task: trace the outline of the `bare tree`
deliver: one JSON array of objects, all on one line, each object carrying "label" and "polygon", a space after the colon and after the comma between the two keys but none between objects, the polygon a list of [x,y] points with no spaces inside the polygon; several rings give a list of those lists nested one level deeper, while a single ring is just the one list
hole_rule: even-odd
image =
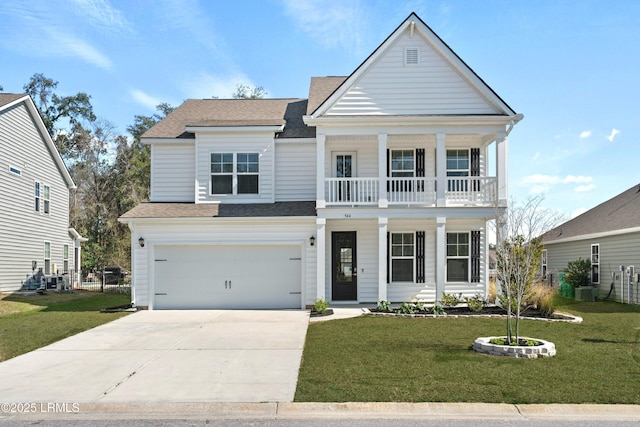
[{"label": "bare tree", "polygon": [[[542,234],[565,220],[564,216],[558,212],[542,207],[543,195],[529,198],[521,203],[511,200],[510,209],[498,211],[497,230],[498,242],[496,248],[497,263],[496,268],[496,277],[501,294],[500,301],[507,310],[507,344],[511,344],[512,337],[518,342],[520,334],[519,327],[520,316],[530,293],[533,282],[540,263],[543,247],[541,239]],[[512,313],[515,317],[515,325],[512,325]]]},{"label": "bare tree", "polygon": [[251,88],[250,86],[242,84],[238,84],[236,87],[236,92],[231,96],[235,99],[260,99],[264,98],[267,94],[266,90],[262,86],[258,86]]}]

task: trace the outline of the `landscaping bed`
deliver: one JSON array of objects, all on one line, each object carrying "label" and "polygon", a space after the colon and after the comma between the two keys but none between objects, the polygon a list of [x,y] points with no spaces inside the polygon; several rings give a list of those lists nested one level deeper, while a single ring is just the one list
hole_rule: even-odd
[{"label": "landscaping bed", "polygon": [[[443,314],[423,313],[417,313],[405,314],[397,312],[391,312],[374,308],[369,310],[371,314],[376,315],[426,317],[439,317],[446,316],[450,317],[463,316],[496,317],[502,317],[507,315],[506,310],[498,306],[485,306],[480,310],[473,310],[466,306],[459,306],[455,307],[443,307]],[[579,321],[583,320],[578,317],[563,313],[556,312],[549,316],[534,308],[529,308],[521,314],[521,318],[552,320]]]}]

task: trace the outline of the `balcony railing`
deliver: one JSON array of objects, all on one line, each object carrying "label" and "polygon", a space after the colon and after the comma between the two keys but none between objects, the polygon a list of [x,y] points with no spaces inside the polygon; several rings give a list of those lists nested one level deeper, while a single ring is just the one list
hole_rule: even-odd
[{"label": "balcony railing", "polygon": [[[379,179],[376,177],[358,178],[325,178],[325,196],[327,205],[377,205],[379,198]],[[389,205],[409,205],[436,206],[437,198],[437,182],[435,177],[392,177],[384,180]],[[497,199],[497,181],[495,177],[447,177],[445,192],[446,205],[486,205],[495,203]]]}]

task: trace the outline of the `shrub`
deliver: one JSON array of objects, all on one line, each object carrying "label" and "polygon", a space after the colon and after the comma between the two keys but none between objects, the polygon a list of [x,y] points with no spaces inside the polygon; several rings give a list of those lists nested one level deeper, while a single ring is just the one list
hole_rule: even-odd
[{"label": "shrub", "polygon": [[448,294],[443,292],[443,294],[441,300],[441,304],[445,307],[453,307],[457,305],[463,301],[462,295],[460,292],[457,296],[453,294]]},{"label": "shrub", "polygon": [[527,302],[527,303],[538,310],[547,317],[551,317],[555,311],[555,301],[557,293],[557,289],[540,282],[533,284],[532,291]]},{"label": "shrub", "polygon": [[585,259],[579,258],[580,259],[569,262],[564,272],[564,281],[574,287],[588,286],[590,283],[590,273],[591,263],[589,259]]},{"label": "shrub", "polygon": [[391,312],[391,304],[389,301],[385,300],[382,300],[378,302],[377,306],[377,310],[383,312]]},{"label": "shrub", "polygon": [[414,314],[417,310],[415,305],[411,303],[403,302],[400,307],[399,312],[402,314]]},{"label": "shrub", "polygon": [[476,296],[464,298],[466,299],[465,300],[468,305],[469,309],[473,311],[474,312],[480,312],[483,308],[485,302],[483,298],[483,297],[478,294],[474,295]]},{"label": "shrub", "polygon": [[493,303],[495,303],[497,299],[497,285],[495,276],[491,276],[489,280],[488,297],[488,302]]},{"label": "shrub", "polygon": [[320,314],[322,314],[327,310],[329,303],[325,300],[321,298],[315,301],[314,306],[314,311]]},{"label": "shrub", "polygon": [[431,312],[436,315],[442,315],[446,314],[446,313],[443,307],[436,304],[432,307]]}]

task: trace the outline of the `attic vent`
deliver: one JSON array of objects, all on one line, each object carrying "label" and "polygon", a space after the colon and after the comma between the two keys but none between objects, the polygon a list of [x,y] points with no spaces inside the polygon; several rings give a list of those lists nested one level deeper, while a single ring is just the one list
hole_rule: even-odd
[{"label": "attic vent", "polygon": [[405,65],[418,65],[418,48],[406,48],[405,51]]}]

